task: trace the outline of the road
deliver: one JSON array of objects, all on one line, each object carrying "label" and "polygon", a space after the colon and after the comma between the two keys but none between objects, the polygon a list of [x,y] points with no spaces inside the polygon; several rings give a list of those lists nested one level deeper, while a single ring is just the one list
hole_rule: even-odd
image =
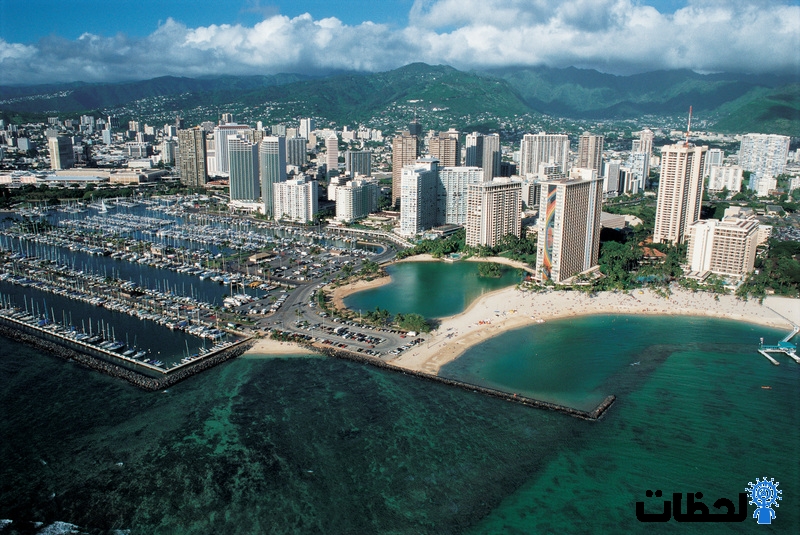
[{"label": "road", "polygon": [[[338,318],[322,317],[318,308],[310,306],[313,302],[312,294],[331,281],[331,276],[320,280],[293,282],[298,287],[291,291],[281,308],[274,313],[256,322],[257,329],[267,330],[275,328],[330,341],[336,346],[343,343],[349,351],[355,351],[360,348],[363,352],[369,349],[380,353],[381,360],[388,360],[395,357],[391,352],[421,337],[407,337],[406,333],[395,330],[378,328],[351,322],[340,322]],[[342,337],[345,333],[335,334],[331,331],[338,328],[346,329],[348,333],[354,333],[369,337],[378,337],[383,340],[378,344]],[[393,259],[396,254],[395,247],[381,243],[386,249],[371,260],[380,263],[385,263]],[[301,325],[319,326],[310,329]]]}]

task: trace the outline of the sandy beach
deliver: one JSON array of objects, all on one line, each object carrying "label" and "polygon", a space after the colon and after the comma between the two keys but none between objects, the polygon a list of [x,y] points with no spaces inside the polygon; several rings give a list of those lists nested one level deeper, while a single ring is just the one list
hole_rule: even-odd
[{"label": "sandy beach", "polygon": [[337,309],[342,309],[346,308],[344,304],[344,298],[354,293],[382,286],[391,282],[391,277],[387,276],[382,277],[371,280],[361,280],[335,288],[330,293],[334,307]]},{"label": "sandy beach", "polygon": [[274,356],[278,355],[282,356],[295,355],[310,355],[314,353],[308,349],[292,342],[283,342],[267,338],[261,338],[256,340],[253,346],[244,353],[245,356],[252,355],[267,355]]},{"label": "sandy beach", "polygon": [[800,300],[771,296],[766,298],[762,306],[757,300],[741,301],[732,296],[720,296],[717,301],[712,294],[675,289],[667,299],[647,290],[634,290],[628,293],[616,292],[601,292],[592,297],[575,291],[549,291],[537,293],[509,288],[486,294],[471,304],[463,313],[442,319],[439,327],[419,346],[390,361],[394,365],[435,375],[443,365],[455,359],[472,346],[508,330],[555,319],[597,314],[631,314],[708,316],[750,322],[790,330],[792,323],[800,324]]},{"label": "sandy beach", "polygon": [[523,270],[533,274],[536,271],[528,265],[522,262],[509,259],[509,258],[494,256],[496,257],[471,257],[464,260],[474,262],[489,262],[496,263]]}]

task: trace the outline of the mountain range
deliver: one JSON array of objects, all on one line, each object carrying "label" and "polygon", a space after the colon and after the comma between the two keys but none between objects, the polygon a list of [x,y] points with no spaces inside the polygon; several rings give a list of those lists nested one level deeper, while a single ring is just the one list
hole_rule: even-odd
[{"label": "mountain range", "polygon": [[78,113],[127,106],[141,99],[162,98],[175,110],[206,106],[261,106],[267,104],[284,108],[289,116],[319,116],[344,124],[363,121],[386,113],[392,106],[417,101],[419,106],[440,110],[447,115],[479,121],[488,117],[506,118],[529,113],[584,120],[632,119],[646,115],[672,116],[687,113],[689,105],[716,130],[724,132],[764,132],[800,136],[800,82],[797,77],[772,75],[700,74],[687,70],[659,71],[628,76],[618,76],[587,69],[534,67],[507,68],[481,72],[463,72],[448,66],[433,66],[415,63],[390,71],[378,73],[342,73],[316,78],[295,74],[281,74],[265,76],[227,76],[197,79],[172,77],[115,84],[87,84],[81,83],[27,86],[0,86],[0,109],[6,117],[13,114]]}]

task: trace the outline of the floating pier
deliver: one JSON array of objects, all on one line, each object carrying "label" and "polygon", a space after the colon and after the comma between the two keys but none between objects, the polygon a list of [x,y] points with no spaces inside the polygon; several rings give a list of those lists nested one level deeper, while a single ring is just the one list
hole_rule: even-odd
[{"label": "floating pier", "polygon": [[793,330],[787,335],[776,345],[764,345],[762,337],[758,352],[775,365],[779,365],[779,362],[772,357],[769,353],[782,353],[787,355],[800,365],[800,356],[797,355],[797,349],[796,345],[789,342],[800,330],[800,326],[793,324]]},{"label": "floating pier", "polygon": [[229,359],[238,356],[251,346],[251,337],[236,341],[219,344],[212,350],[167,369],[139,360],[72,338],[69,334],[52,329],[52,325],[40,326],[12,317],[12,309],[0,309],[0,335],[22,342],[65,359],[75,361],[85,366],[125,380],[145,390],[161,390]]}]

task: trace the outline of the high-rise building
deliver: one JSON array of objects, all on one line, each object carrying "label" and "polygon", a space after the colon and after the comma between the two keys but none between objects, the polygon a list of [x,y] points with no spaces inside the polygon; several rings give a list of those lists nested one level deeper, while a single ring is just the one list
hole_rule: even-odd
[{"label": "high-rise building", "polygon": [[422,125],[418,121],[416,117],[409,123],[408,130],[409,134],[418,138],[421,138],[422,134]]},{"label": "high-rise building", "polygon": [[94,130],[96,123],[95,117],[90,115],[82,115],[80,118],[80,123],[82,127],[84,126],[88,127],[88,131],[91,133]]},{"label": "high-rise building", "polygon": [[229,165],[228,146],[227,142],[228,136],[252,136],[252,131],[248,126],[235,124],[225,124],[214,127],[214,134],[216,154],[216,174],[223,176],[228,176],[229,172]]},{"label": "high-rise building", "polygon": [[229,169],[230,201],[258,202],[261,197],[259,175],[259,146],[245,137],[232,135],[227,138],[229,161],[230,171]]},{"label": "high-rise building", "polygon": [[446,224],[465,225],[467,220],[467,199],[469,186],[483,182],[483,170],[479,167],[440,167],[438,171],[437,202],[437,224]]},{"label": "high-rise building", "polygon": [[656,216],[653,240],[656,243],[667,243],[676,244],[683,243],[687,229],[693,222],[699,219],[701,207],[703,186],[702,172],[704,167],[707,146],[695,146],[682,143],[662,147],[661,156],[661,171],[657,201]]},{"label": "high-rise building", "polygon": [[304,176],[297,179],[274,183],[274,211],[273,220],[287,220],[304,223],[314,220],[318,211],[318,205],[317,182]]},{"label": "high-rise building", "polygon": [[28,137],[18,137],[16,141],[18,149],[23,152],[31,150],[34,148],[34,145]]},{"label": "high-rise building", "polygon": [[466,135],[465,142],[465,166],[470,167],[483,167],[484,137],[482,133],[474,132]]},{"label": "high-rise building", "polygon": [[753,218],[745,219],[726,217],[721,221],[714,219],[696,221],[689,226],[687,233],[687,261],[691,271],[700,274],[708,272],[723,276],[742,277],[753,270],[758,240],[759,222]]},{"label": "high-rise building", "polygon": [[166,165],[174,165],[176,158],[176,149],[177,145],[175,141],[171,139],[166,139],[162,141],[161,148],[161,161]]},{"label": "high-rise building", "polygon": [[595,135],[588,133],[584,133],[579,138],[577,167],[593,169],[600,173],[602,170],[602,160],[604,140],[604,136],[600,135]]},{"label": "high-rise building", "polygon": [[743,169],[739,166],[722,166],[716,165],[711,167],[708,185],[709,192],[717,192],[726,189],[730,194],[740,193],[743,176]]},{"label": "high-rise building", "polygon": [[433,136],[430,141],[430,148],[429,146],[430,157],[439,160],[441,167],[455,167],[460,166],[460,149],[459,134],[455,129],[451,129],[446,132],[441,133],[437,136]]},{"label": "high-rise building", "polygon": [[483,151],[482,166],[484,173],[484,181],[491,181],[493,178],[501,176],[501,164],[502,158],[500,142],[500,138],[498,134],[493,134],[483,137]]},{"label": "high-rise building", "polygon": [[104,144],[108,145],[112,144],[113,137],[112,132],[113,131],[109,129],[105,129],[104,131],[103,129],[101,136],[102,136],[102,140]]},{"label": "high-rise building", "polygon": [[73,148],[73,144],[71,138],[63,136],[48,137],[48,145],[51,163],[51,169],[58,170],[68,169],[73,167],[75,163]]},{"label": "high-rise building", "polygon": [[419,153],[419,141],[417,136],[413,136],[407,130],[394,137],[392,145],[393,149],[392,158],[392,204],[395,205],[400,202],[402,194],[402,187],[401,185],[403,168],[407,165],[413,164],[416,160]]},{"label": "high-rise building", "polygon": [[306,138],[304,139],[310,140],[311,133],[315,131],[316,127],[314,119],[310,118],[304,118],[300,120],[299,133],[299,137]]},{"label": "high-rise building", "polygon": [[228,124],[232,124],[234,121],[233,114],[231,113],[222,113],[220,117],[220,124],[223,125]]},{"label": "high-rise building", "polygon": [[372,152],[367,150],[368,151],[346,151],[344,156],[345,160],[345,173],[354,178],[356,175],[365,176],[371,176],[372,172],[371,162],[372,160]]},{"label": "high-rise building", "polygon": [[276,212],[274,204],[274,191],[275,185],[285,182],[287,178],[286,171],[286,139],[282,137],[265,136],[259,144],[259,176],[261,187],[262,202],[264,203],[264,214],[269,218],[276,218],[282,214]]},{"label": "high-rise building", "polygon": [[626,186],[625,193],[636,194],[643,191],[649,177],[649,163],[650,157],[646,152],[641,151],[630,152],[626,167],[631,171],[631,177]]},{"label": "high-rise building", "polygon": [[412,236],[437,225],[437,198],[438,176],[438,160],[428,158],[419,160],[414,164],[408,165],[402,168],[401,177],[400,224],[400,234],[406,236]]},{"label": "high-rise building", "polygon": [[330,177],[334,171],[338,171],[338,138],[334,135],[325,139],[326,152],[326,163],[328,176]]},{"label": "high-rise building", "polygon": [[307,161],[307,138],[295,137],[295,138],[286,138],[287,156],[287,161],[288,165],[299,167],[306,165]]},{"label": "high-rise building", "polygon": [[128,130],[134,132],[143,132],[143,126],[141,122],[137,120],[131,120],[128,124]]},{"label": "high-rise building", "polygon": [[640,132],[638,152],[643,152],[647,154],[648,158],[652,156],[652,147],[654,138],[654,134],[649,128],[645,128]]},{"label": "high-rise building", "polygon": [[724,159],[724,153],[722,149],[712,148],[707,151],[703,173],[703,177],[709,177],[711,173],[711,168],[714,166],[722,166]]},{"label": "high-rise building", "polygon": [[372,180],[360,179],[347,182],[344,186],[338,186],[336,192],[336,219],[345,222],[350,222],[367,216],[371,213],[377,211],[380,192],[380,187],[378,183]]},{"label": "high-rise building", "polygon": [[612,197],[616,196],[621,192],[620,187],[620,176],[621,160],[611,160],[604,163],[604,167],[603,176],[604,180],[603,187],[604,193]]},{"label": "high-rise building", "polygon": [[530,173],[536,173],[540,163],[548,163],[558,165],[565,173],[569,163],[569,137],[564,134],[548,134],[543,131],[538,134],[525,134],[521,142],[520,161],[520,174],[523,176]]},{"label": "high-rise building", "polygon": [[596,178],[588,180],[567,178],[548,181],[541,183],[540,200],[540,215],[538,221],[538,245],[536,269],[536,276],[542,282],[550,281],[560,283],[588,270],[597,265],[599,250],[600,226],[600,217],[602,198],[602,178]]},{"label": "high-rise building", "polygon": [[508,178],[497,178],[491,181],[482,181],[468,186],[468,212],[466,222],[466,244],[470,246],[482,246],[493,247],[504,237],[509,234],[521,237],[522,183]]},{"label": "high-rise building", "polygon": [[178,167],[180,179],[182,184],[192,187],[204,187],[208,176],[206,168],[206,135],[205,131],[199,128],[178,130]]},{"label": "high-rise building", "polygon": [[759,178],[763,176],[774,177],[784,173],[788,156],[790,140],[788,136],[769,134],[759,134],[751,133],[743,136],[741,141],[739,155],[739,164],[743,170],[756,174]]}]

